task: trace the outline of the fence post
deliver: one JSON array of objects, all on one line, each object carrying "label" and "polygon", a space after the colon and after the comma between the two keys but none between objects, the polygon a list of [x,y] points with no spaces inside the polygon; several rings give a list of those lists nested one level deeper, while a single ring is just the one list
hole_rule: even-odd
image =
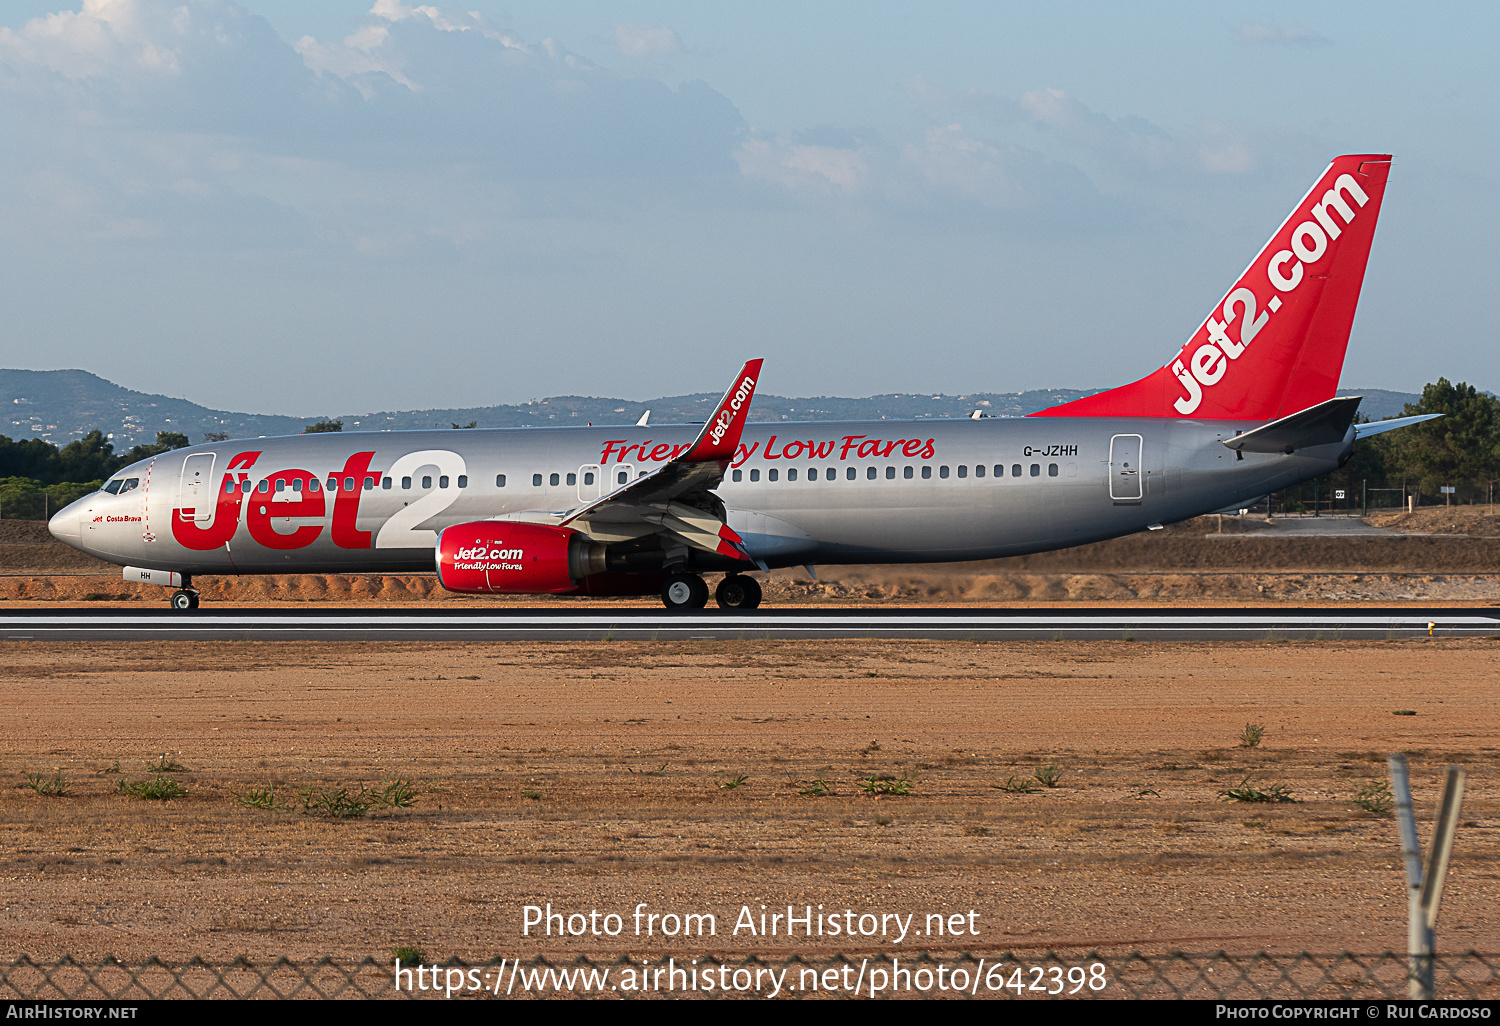
[{"label": "fence post", "polygon": [[1435,948],[1435,925],[1458,819],[1466,772],[1461,766],[1449,765],[1429,863],[1424,875],[1420,844],[1416,831],[1407,764],[1404,754],[1388,755],[1408,891],[1408,995],[1410,1000],[1432,1000],[1434,987],[1433,959]]}]

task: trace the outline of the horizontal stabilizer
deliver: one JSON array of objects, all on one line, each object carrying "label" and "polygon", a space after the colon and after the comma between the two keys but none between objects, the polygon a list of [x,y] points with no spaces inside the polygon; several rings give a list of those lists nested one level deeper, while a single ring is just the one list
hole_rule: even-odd
[{"label": "horizontal stabilizer", "polygon": [[1354,425],[1357,438],[1363,438],[1423,422],[1443,416],[1443,414],[1425,414]]},{"label": "horizontal stabilizer", "polygon": [[1290,454],[1299,449],[1341,442],[1345,439],[1363,397],[1351,396],[1331,399],[1222,442],[1225,446],[1242,452]]}]

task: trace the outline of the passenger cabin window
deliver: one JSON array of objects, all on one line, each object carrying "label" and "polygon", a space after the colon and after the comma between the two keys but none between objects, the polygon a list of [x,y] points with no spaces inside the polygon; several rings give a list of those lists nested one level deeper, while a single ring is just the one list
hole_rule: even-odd
[{"label": "passenger cabin window", "polygon": [[316,478],[310,478],[307,483],[307,489],[312,492],[317,492],[321,490],[320,480]]},{"label": "passenger cabin window", "polygon": [[922,479],[930,479],[932,475],[932,468],[929,466],[923,466],[921,472]]},{"label": "passenger cabin window", "polygon": [[551,473],[549,479],[549,484],[552,486],[558,486],[560,482],[559,474],[555,473]]},{"label": "passenger cabin window", "polygon": [[977,478],[981,478],[985,477],[985,469],[984,465],[975,465],[975,475]]},{"label": "passenger cabin window", "polygon": [[825,480],[830,481],[836,480],[837,476],[836,468],[830,467],[825,469]]},{"label": "passenger cabin window", "polygon": [[1040,476],[1040,464],[1030,464],[1030,476],[1035,477]]},{"label": "passenger cabin window", "polygon": [[594,485],[595,481],[595,474],[592,472],[586,472],[584,475],[584,484],[588,486]]},{"label": "passenger cabin window", "polygon": [[423,476],[421,487],[424,489],[432,489],[432,476]]},{"label": "passenger cabin window", "polygon": [[817,468],[808,468],[808,475],[807,479],[810,481],[816,481],[818,478],[818,472]]},{"label": "passenger cabin window", "polygon": [[257,483],[257,491],[264,493],[269,491],[269,481],[264,479],[263,479]]},{"label": "passenger cabin window", "polygon": [[283,479],[277,479],[275,482],[275,491],[279,493],[286,491],[286,481]]},{"label": "passenger cabin window", "polygon": [[409,490],[412,486],[412,478],[408,476],[401,478],[401,488],[404,490]]},{"label": "passenger cabin window", "polygon": [[903,467],[903,478],[908,480],[913,478],[914,474],[914,469],[910,466]]},{"label": "passenger cabin window", "polygon": [[769,470],[768,471],[768,482],[777,482],[779,475],[779,470],[774,468]]},{"label": "passenger cabin window", "polygon": [[867,469],[867,480],[873,480],[877,479],[877,468],[872,466]]},{"label": "passenger cabin window", "polygon": [[506,475],[501,474],[496,476],[496,487],[501,488],[506,487]]},{"label": "passenger cabin window", "polygon": [[944,465],[939,467],[939,477],[946,480],[950,474],[950,470],[948,466]]},{"label": "passenger cabin window", "polygon": [[957,468],[957,476],[961,479],[966,478],[968,470],[967,466],[961,465]]},{"label": "passenger cabin window", "polygon": [[382,490],[390,490],[392,487],[392,479],[389,477],[382,477]]},{"label": "passenger cabin window", "polygon": [[462,489],[468,487],[468,477],[465,475],[460,475],[457,479],[457,486]]},{"label": "passenger cabin window", "polygon": [[373,490],[375,483],[374,477],[366,477],[363,481],[363,490]]},{"label": "passenger cabin window", "polygon": [[892,466],[888,466],[886,469],[885,474],[886,479],[891,480],[895,479],[896,475],[896,468]]},{"label": "passenger cabin window", "polygon": [[732,474],[732,480],[735,482],[741,482],[743,478],[742,470],[734,470]]},{"label": "passenger cabin window", "polygon": [[1057,477],[1060,469],[1056,463],[1050,463],[1048,466],[1048,477]]},{"label": "passenger cabin window", "polygon": [[1022,465],[1018,464],[1014,464],[1012,467],[1011,476],[1016,477],[1021,477],[1023,472]]},{"label": "passenger cabin window", "polygon": [[568,486],[577,486],[577,477],[576,473],[568,473],[566,476],[566,482]]},{"label": "passenger cabin window", "polygon": [[787,480],[790,481],[796,481],[798,472],[795,468],[788,469]]},{"label": "passenger cabin window", "polygon": [[622,485],[628,483],[628,472],[624,471],[617,472],[617,484]]},{"label": "passenger cabin window", "polygon": [[541,487],[543,483],[543,479],[542,475],[538,473],[533,475],[532,480],[533,487]]},{"label": "passenger cabin window", "polygon": [[760,472],[757,468],[750,471],[750,479],[751,483],[760,481]]},{"label": "passenger cabin window", "polygon": [[449,487],[450,480],[447,475],[439,475],[439,488],[445,489]]}]

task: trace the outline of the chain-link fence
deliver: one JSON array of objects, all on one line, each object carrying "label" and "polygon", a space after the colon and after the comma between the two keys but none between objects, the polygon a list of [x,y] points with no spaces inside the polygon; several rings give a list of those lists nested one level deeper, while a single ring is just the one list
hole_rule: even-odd
[{"label": "chain-link fence", "polygon": [[[1410,960],[1404,954],[1313,954],[1073,954],[1050,952],[1029,954],[925,953],[722,959],[710,955],[695,957],[533,958],[398,965],[387,959],[252,962],[243,958],[217,964],[200,959],[127,963],[111,957],[89,964],[67,957],[49,963],[22,956],[0,969],[0,1000],[270,999],[640,997],[871,998],[1116,998],[1266,1000],[1406,999]],[[1500,956],[1469,952],[1435,958],[1435,996],[1440,1000],[1500,999]]]}]

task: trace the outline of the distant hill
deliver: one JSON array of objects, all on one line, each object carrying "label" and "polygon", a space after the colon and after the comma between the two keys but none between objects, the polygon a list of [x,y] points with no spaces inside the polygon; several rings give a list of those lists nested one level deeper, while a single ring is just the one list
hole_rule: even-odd
[{"label": "distant hill", "polygon": [[[343,419],[345,430],[409,430],[475,423],[482,427],[632,424],[649,408],[652,424],[702,422],[718,394],[698,393],[641,401],[575,396],[550,397],[523,404],[486,407],[332,414],[320,412],[304,417],[216,411],[182,399],[136,392],[82,370],[34,371],[0,369],[0,433],[12,438],[37,437],[62,445],[97,428],[111,437],[116,453],[154,440],[159,431],[178,431],[197,443],[209,432],[223,432],[234,438],[297,433],[319,419]],[[978,408],[993,417],[1016,417],[1101,390],[1057,389],[1010,393],[972,393],[964,395],[889,394],[857,399],[833,397],[790,398],[758,393],[750,415],[753,421],[901,420],[965,418]],[[1343,389],[1339,393],[1366,395],[1361,411],[1374,419],[1398,414],[1419,395],[1378,390]]]},{"label": "distant hill", "polygon": [[234,438],[300,432],[309,420],[289,417],[233,413],[208,409],[190,401],[133,391],[81,370],[40,371],[0,370],[0,433],[13,438],[38,437],[62,445],[97,428],[110,436],[118,453],[138,444],[154,441],[159,431],[177,431],[198,442],[205,432],[226,432]]}]

